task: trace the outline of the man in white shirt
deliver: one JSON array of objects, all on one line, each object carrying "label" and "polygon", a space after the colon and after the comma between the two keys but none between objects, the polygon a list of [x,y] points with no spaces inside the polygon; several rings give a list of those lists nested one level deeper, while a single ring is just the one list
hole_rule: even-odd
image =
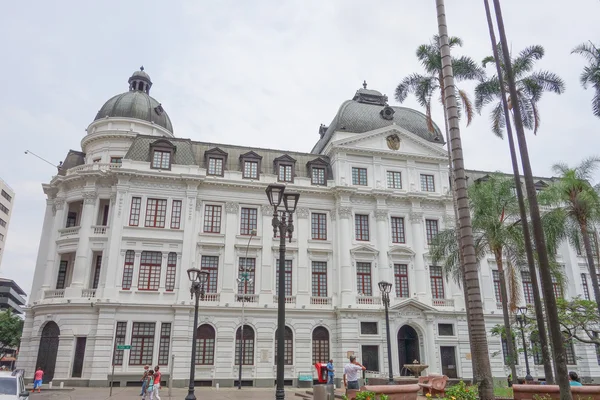
[{"label": "man in white shirt", "polygon": [[357,362],[355,356],[349,356],[350,363],[345,365],[344,370],[344,384],[347,389],[352,389],[357,390],[359,389],[359,385],[358,381],[360,376],[360,372],[366,370],[366,367]]}]

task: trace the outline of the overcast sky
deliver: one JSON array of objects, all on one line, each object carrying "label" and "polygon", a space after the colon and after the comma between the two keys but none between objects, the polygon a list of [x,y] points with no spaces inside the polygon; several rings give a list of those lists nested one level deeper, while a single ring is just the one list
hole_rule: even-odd
[{"label": "overcast sky", "polygon": [[[171,116],[176,137],[309,152],[318,138],[318,125],[330,123],[343,100],[350,99],[366,78],[369,87],[387,94],[394,105],[393,91],[403,76],[422,71],[414,56],[417,45],[427,42],[437,29],[434,0],[352,0],[124,1],[37,1],[29,2],[5,2],[0,17],[0,35],[3,39],[0,66],[0,128],[3,150],[0,159],[0,175],[17,193],[0,275],[16,280],[28,293],[31,287],[45,206],[41,184],[50,180],[57,170],[23,151],[28,149],[57,164],[69,149],[80,150],[80,141],[102,104],[109,98],[128,89],[127,78],[143,64],[154,82],[151,93]],[[547,54],[537,67],[558,73],[568,86],[564,95],[546,94],[540,104],[542,124],[538,136],[528,135],[533,169],[536,175],[550,175],[553,162],[578,163],[583,157],[600,154],[600,119],[591,116],[591,91],[582,89],[577,80],[585,60],[569,52],[576,45],[589,39],[600,45],[598,19],[600,8],[599,0],[504,0],[503,5],[508,38],[514,53],[531,44],[543,44]],[[461,37],[466,45],[454,54],[467,54],[479,61],[491,52],[482,0],[446,0],[450,35]],[[489,108],[462,132],[467,168],[510,171],[508,144],[494,137],[489,128]],[[436,103],[433,116],[442,127],[441,108]],[[420,109],[411,97],[404,104]],[[471,92],[473,84],[461,86]]]}]

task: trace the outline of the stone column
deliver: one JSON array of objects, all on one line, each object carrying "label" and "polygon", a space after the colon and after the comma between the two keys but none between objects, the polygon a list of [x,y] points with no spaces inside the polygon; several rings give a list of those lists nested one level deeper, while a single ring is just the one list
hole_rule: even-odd
[{"label": "stone column", "polygon": [[[72,278],[71,289],[78,288],[83,288],[88,271],[91,267],[91,252],[89,244],[89,239],[91,227],[93,225],[94,217],[96,213],[97,192],[83,192],[84,202],[79,232],[79,242],[76,254]],[[77,296],[77,294],[73,291],[70,296]]]},{"label": "stone column", "polygon": [[[379,251],[379,266],[378,270],[379,274],[379,280],[374,284],[377,285],[379,281],[384,280],[393,284],[393,275],[392,268],[388,262],[388,250],[390,246],[389,233],[389,214],[387,209],[377,209],[375,212],[377,228],[377,248]],[[390,294],[391,299],[395,296],[392,292]],[[375,292],[378,292],[378,287],[374,287]]]},{"label": "stone column", "polygon": [[[223,266],[222,283],[221,290],[222,296],[228,294],[232,294],[235,292],[234,287],[235,280],[237,277],[237,263],[235,247],[236,237],[238,233],[239,219],[238,220],[239,208],[239,204],[235,202],[227,202],[225,205],[226,218],[225,225],[225,248]],[[231,297],[231,301],[234,299]]]},{"label": "stone column", "polygon": [[425,248],[423,225],[423,214],[420,212],[411,212],[409,216],[411,224],[411,239],[413,251],[415,252],[413,276],[414,287],[418,299],[423,302],[429,303],[431,302],[425,300],[428,290],[429,280],[428,271],[425,265],[423,256]]},{"label": "stone column", "polygon": [[309,304],[310,286],[310,263],[308,259],[308,241],[311,237],[311,230],[309,218],[310,216],[310,212],[308,208],[298,208],[296,212],[296,219],[295,224],[297,227],[294,232],[298,245],[298,259],[294,278],[297,283],[297,304]]},{"label": "stone column", "polygon": [[349,207],[338,207],[339,221],[339,237],[340,239],[338,248],[339,250],[340,279],[341,283],[341,305],[355,304],[355,295],[353,281],[354,276],[349,249],[352,243],[352,237],[351,235],[352,227],[350,223],[350,219],[352,215],[352,209]]},{"label": "stone column", "polygon": [[[262,249],[260,250],[261,274],[260,273],[261,281],[259,286],[257,283],[256,287],[260,287],[260,294],[266,296],[268,303],[272,302],[272,297],[269,301],[269,296],[271,296],[275,293],[275,267],[273,264],[273,253],[272,246],[274,245],[274,241],[277,240],[277,245],[279,244],[278,239],[274,239],[272,224],[273,212],[273,207],[270,205],[261,205],[262,224],[261,231],[262,245]],[[260,267],[257,264],[257,269]],[[253,254],[259,254],[258,252]]]},{"label": "stone column", "polygon": [[102,255],[103,258],[99,284],[96,297],[101,298],[116,298],[117,294],[117,286],[121,286],[122,274],[122,269],[123,265],[119,256],[121,243],[123,224],[123,204],[126,191],[119,189],[119,185],[117,185],[117,193],[113,192],[110,197],[110,204],[108,226],[108,238],[105,250]]},{"label": "stone column", "polygon": [[52,211],[54,215],[53,223],[50,234],[47,238],[41,240],[48,240],[48,248],[44,278],[44,281],[42,286],[42,290],[54,288],[56,282],[57,266],[60,259],[56,251],[57,247],[56,242],[59,234],[58,230],[64,227],[66,211],[65,209],[66,203],[65,198],[56,198],[52,207]]}]

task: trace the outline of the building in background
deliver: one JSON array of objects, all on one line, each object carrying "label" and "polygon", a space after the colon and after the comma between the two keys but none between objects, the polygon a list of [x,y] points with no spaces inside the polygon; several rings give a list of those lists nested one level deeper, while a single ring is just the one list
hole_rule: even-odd
[{"label": "building in background", "polygon": [[0,178],[0,270],[2,265],[2,260],[5,248],[6,238],[7,237],[10,220],[14,203],[15,192],[10,186]]},{"label": "building in background", "polygon": [[[266,186],[279,181],[301,194],[296,214],[294,235],[286,253],[286,289],[285,384],[292,384],[302,375],[313,373],[313,364],[333,359],[340,366],[352,352],[372,371],[387,371],[387,349],[383,308],[377,284],[381,279],[393,283],[390,319],[392,338],[392,368],[396,375],[409,373],[404,366],[416,360],[429,366],[427,372],[466,378],[473,377],[463,289],[445,278],[441,267],[432,263],[428,249],[436,233],[454,223],[446,152],[442,132],[436,127],[430,132],[425,115],[416,110],[388,105],[386,95],[361,87],[350,100],[343,102],[329,126],[321,126],[311,153],[200,142],[175,137],[173,127],[163,105],[149,95],[152,81],[142,69],[129,77],[129,90],[110,99],[102,106],[81,141],[81,151],[69,150],[59,174],[42,187],[48,198],[37,261],[21,345],[19,367],[31,372],[41,365],[46,380],[60,380],[69,385],[106,386],[114,362],[115,380],[122,386],[138,381],[144,364],[160,364],[166,377],[172,370],[174,386],[187,386],[193,330],[197,330],[196,378],[198,384],[232,386],[239,375],[239,348],[243,342],[242,367],[244,384],[273,387],[276,373],[277,281],[278,239],[273,238],[272,211],[265,194]],[[481,260],[479,273],[488,330],[502,322],[497,268],[491,255]],[[586,292],[586,261],[564,242],[557,256],[569,281],[560,294],[569,298]],[[593,345],[570,346],[570,367],[586,377],[600,377],[600,368]],[[206,296],[202,299],[198,326],[193,326],[193,309],[186,270],[195,266],[210,272]],[[502,340],[490,336],[489,345],[493,374],[504,381],[509,372],[504,363]],[[530,303],[531,285],[523,272],[524,299]],[[470,171],[470,181],[485,179],[487,172]],[[253,280],[238,284],[236,279],[244,269]],[[531,373],[540,378],[544,368],[536,362]],[[241,316],[242,298],[247,298],[244,321]],[[116,350],[122,344],[131,344],[131,350]]]},{"label": "building in background", "polygon": [[0,278],[0,310],[10,310],[16,314],[22,314],[23,312],[22,308],[26,302],[24,298],[26,294],[15,281],[8,279],[4,278]]}]

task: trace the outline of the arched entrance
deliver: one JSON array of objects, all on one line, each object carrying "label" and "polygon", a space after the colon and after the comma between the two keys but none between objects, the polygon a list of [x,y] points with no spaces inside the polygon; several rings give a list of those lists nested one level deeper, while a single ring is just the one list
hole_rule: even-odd
[{"label": "arched entrance", "polygon": [[412,375],[411,372],[403,368],[404,364],[412,364],[416,360],[421,362],[419,350],[419,341],[417,332],[411,326],[405,325],[400,328],[397,338],[398,344],[398,350],[399,364],[401,372],[401,375],[406,376]]},{"label": "arched entrance", "polygon": [[37,362],[34,368],[41,367],[44,372],[43,383],[47,383],[53,380],[59,343],[60,330],[58,326],[55,322],[50,321],[43,327],[38,353]]}]

